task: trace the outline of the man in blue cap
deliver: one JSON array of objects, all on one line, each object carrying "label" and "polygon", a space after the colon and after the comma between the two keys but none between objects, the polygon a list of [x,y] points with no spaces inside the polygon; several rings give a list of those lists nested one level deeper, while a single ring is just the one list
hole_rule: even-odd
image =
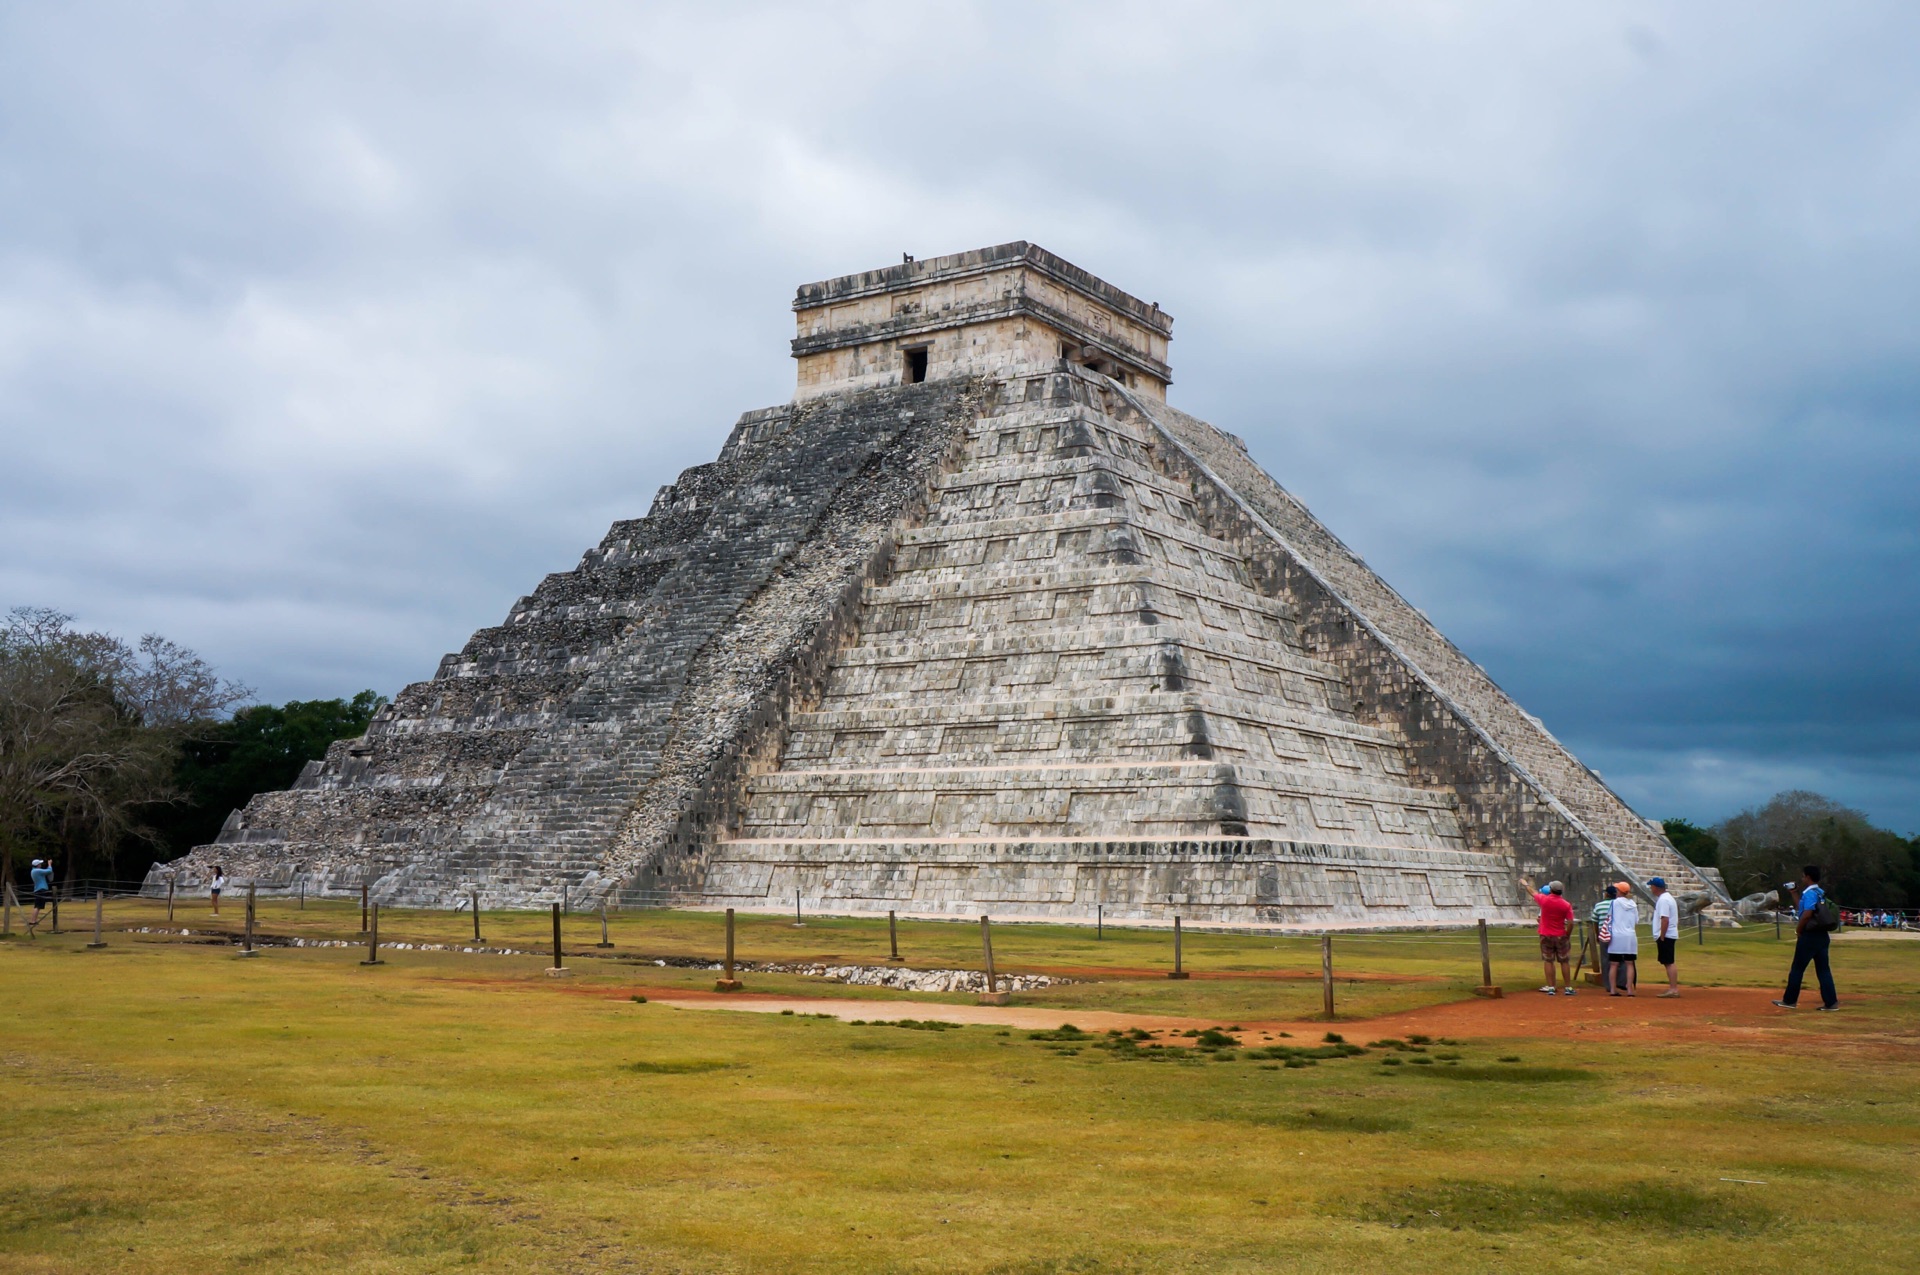
[{"label": "man in blue cap", "polygon": [[1676,966],[1676,948],[1680,921],[1677,901],[1671,893],[1662,877],[1656,876],[1648,879],[1647,884],[1654,900],[1652,927],[1655,936],[1657,960],[1665,968],[1669,988],[1660,994],[1660,998],[1675,998],[1679,996]]}]

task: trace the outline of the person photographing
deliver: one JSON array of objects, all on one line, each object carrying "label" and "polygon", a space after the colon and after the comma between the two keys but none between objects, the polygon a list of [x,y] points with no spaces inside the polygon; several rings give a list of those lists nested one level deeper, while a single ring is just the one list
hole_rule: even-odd
[{"label": "person photographing", "polygon": [[1807,864],[1803,868],[1798,900],[1795,949],[1783,998],[1771,1002],[1776,1006],[1791,1009],[1796,1007],[1804,973],[1809,962],[1814,966],[1822,997],[1820,1010],[1830,1012],[1837,1008],[1837,995],[1829,961],[1831,931],[1839,925],[1837,907],[1828,898],[1821,884],[1821,867]]},{"label": "person photographing", "polygon": [[1557,961],[1563,991],[1557,994],[1575,995],[1571,971],[1571,946],[1570,931],[1574,913],[1572,905],[1565,900],[1563,883],[1551,880],[1544,891],[1533,891],[1533,897],[1539,909],[1538,936],[1544,971],[1544,985],[1538,990],[1547,995],[1556,995],[1555,966]]},{"label": "person photographing", "polygon": [[34,911],[25,928],[30,939],[38,936],[34,933],[54,901],[53,889],[54,871],[52,859],[35,859],[31,861],[30,878]]}]

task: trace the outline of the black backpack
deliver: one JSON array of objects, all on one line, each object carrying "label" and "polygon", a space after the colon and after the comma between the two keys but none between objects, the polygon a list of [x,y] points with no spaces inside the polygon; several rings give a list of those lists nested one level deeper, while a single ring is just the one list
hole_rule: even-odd
[{"label": "black backpack", "polygon": [[1821,898],[1813,910],[1813,923],[1815,928],[1829,932],[1838,930],[1841,924],[1840,911],[1823,890]]}]

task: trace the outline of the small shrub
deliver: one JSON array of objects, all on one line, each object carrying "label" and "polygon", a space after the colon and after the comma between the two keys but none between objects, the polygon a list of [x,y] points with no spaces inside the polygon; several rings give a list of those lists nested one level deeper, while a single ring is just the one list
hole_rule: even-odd
[{"label": "small shrub", "polygon": [[643,995],[637,994],[633,994],[630,998],[633,1003],[642,1004],[647,1003],[647,998]]},{"label": "small shrub", "polygon": [[1335,1044],[1344,1043],[1344,1037],[1338,1033],[1328,1032],[1322,1037],[1325,1043]]},{"label": "small shrub", "polygon": [[1410,1044],[1423,1045],[1433,1043],[1432,1038],[1422,1034],[1417,1034],[1409,1033],[1406,1038]]},{"label": "small shrub", "polygon": [[1521,1057],[1516,1055],[1507,1055],[1498,1057],[1498,1061],[1502,1063],[1518,1063],[1522,1061]]},{"label": "small shrub", "polygon": [[1390,1066],[1398,1066],[1402,1064],[1402,1059],[1396,1056],[1389,1055],[1381,1059],[1383,1065]]}]

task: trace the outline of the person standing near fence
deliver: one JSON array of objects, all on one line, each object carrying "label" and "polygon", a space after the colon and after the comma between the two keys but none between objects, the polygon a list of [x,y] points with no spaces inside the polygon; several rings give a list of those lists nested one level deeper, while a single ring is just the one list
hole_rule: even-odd
[{"label": "person standing near fence", "polygon": [[1804,971],[1810,962],[1814,966],[1822,997],[1821,1011],[1831,1011],[1837,1009],[1837,994],[1831,972],[1829,957],[1832,922],[1837,916],[1837,909],[1828,899],[1820,883],[1821,869],[1816,865],[1806,865],[1802,870],[1802,884],[1799,894],[1795,950],[1785,991],[1782,998],[1771,1002],[1776,1006],[1789,1009],[1796,1008]]},{"label": "person standing near fence", "polygon": [[1540,952],[1544,968],[1544,985],[1538,990],[1547,995],[1556,994],[1554,963],[1558,963],[1560,979],[1566,996],[1574,995],[1571,968],[1571,928],[1574,917],[1573,907],[1565,900],[1563,883],[1551,880],[1544,891],[1535,891],[1533,897],[1539,909],[1538,935]]},{"label": "person standing near fence", "polygon": [[1664,967],[1669,987],[1659,994],[1662,999],[1679,997],[1676,963],[1677,940],[1680,923],[1678,904],[1663,878],[1656,876],[1646,882],[1655,900],[1651,926],[1656,942],[1657,961]]},{"label": "person standing near fence", "polygon": [[26,931],[30,938],[37,937],[35,930],[53,903],[53,890],[54,872],[52,859],[35,859],[31,860],[30,877],[34,911],[26,926]]},{"label": "person standing near fence", "polygon": [[1608,995],[1633,997],[1637,995],[1637,936],[1638,908],[1631,896],[1631,886],[1624,881],[1614,885],[1615,896],[1609,903],[1607,951],[1613,986]]},{"label": "person standing near fence", "polygon": [[1589,912],[1595,938],[1595,967],[1601,978],[1603,991],[1610,996],[1614,993],[1613,966],[1607,955],[1607,938],[1611,932],[1608,927],[1613,901],[1617,895],[1615,889],[1610,886]]},{"label": "person standing near fence", "polygon": [[210,897],[213,916],[219,916],[219,902],[221,894],[227,884],[223,866],[216,864],[210,887]]}]

